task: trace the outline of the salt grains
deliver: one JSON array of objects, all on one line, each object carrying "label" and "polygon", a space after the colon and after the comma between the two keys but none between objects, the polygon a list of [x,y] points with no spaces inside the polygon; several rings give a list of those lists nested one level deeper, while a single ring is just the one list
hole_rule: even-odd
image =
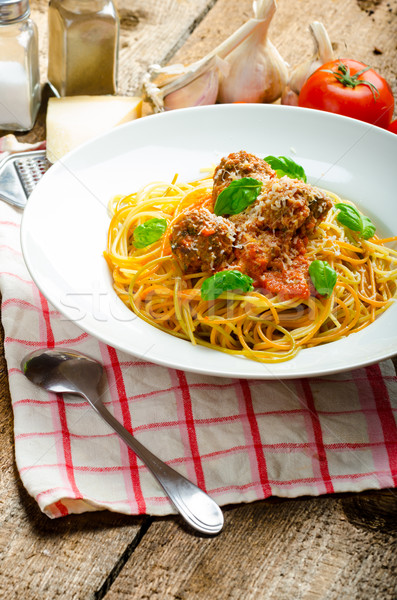
[{"label": "salt grains", "polygon": [[0,129],[16,131],[26,131],[33,127],[39,107],[41,94],[38,57],[38,34],[36,24],[29,18],[30,12],[30,6],[28,0],[16,0],[12,2],[0,2]]},{"label": "salt grains", "polygon": [[0,61],[0,128],[28,130],[32,127],[32,120],[30,106],[30,86],[27,84],[28,76],[24,67],[16,61]]}]

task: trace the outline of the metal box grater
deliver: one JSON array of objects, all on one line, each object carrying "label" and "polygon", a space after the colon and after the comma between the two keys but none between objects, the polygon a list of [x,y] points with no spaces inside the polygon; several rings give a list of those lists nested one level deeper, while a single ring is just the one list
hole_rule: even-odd
[{"label": "metal box grater", "polygon": [[45,150],[31,151],[12,154],[0,162],[0,199],[20,208],[24,208],[31,193],[41,178],[52,164],[47,160]]}]

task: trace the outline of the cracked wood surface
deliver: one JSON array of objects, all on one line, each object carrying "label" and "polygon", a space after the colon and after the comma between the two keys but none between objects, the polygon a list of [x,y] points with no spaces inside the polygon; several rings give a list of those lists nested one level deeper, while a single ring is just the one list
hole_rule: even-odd
[{"label": "cracked wood surface", "polygon": [[[136,599],[225,599],[330,600],[395,599],[397,585],[396,532],[396,494],[392,491],[283,501],[275,499],[225,509],[225,530],[216,538],[201,538],[186,530],[179,518],[128,517],[108,512],[86,513],[52,521],[43,515],[21,485],[15,466],[13,450],[12,415],[4,356],[0,354],[0,597],[25,600]],[[154,62],[189,62],[201,57],[246,20],[251,15],[251,0],[118,0],[121,19],[120,93],[131,94],[139,92],[140,81],[148,65]],[[278,9],[270,29],[270,38],[291,66],[307,58],[313,49],[307,25],[315,19],[324,23],[339,56],[352,57],[370,64],[387,78],[397,97],[397,0],[278,0]],[[47,0],[31,0],[33,16],[39,27],[42,82],[46,78]],[[34,130],[17,138],[25,141],[36,141],[45,138],[45,113],[49,90],[45,88],[40,116]]]}]

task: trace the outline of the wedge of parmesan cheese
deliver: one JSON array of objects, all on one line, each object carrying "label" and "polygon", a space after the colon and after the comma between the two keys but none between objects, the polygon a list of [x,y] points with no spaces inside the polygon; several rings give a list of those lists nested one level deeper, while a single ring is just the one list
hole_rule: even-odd
[{"label": "wedge of parmesan cheese", "polygon": [[54,163],[67,153],[81,144],[117,126],[128,122],[140,117],[142,113],[142,99],[138,97],[114,96],[75,96],[49,99],[46,121],[47,135],[47,157],[50,162]]}]

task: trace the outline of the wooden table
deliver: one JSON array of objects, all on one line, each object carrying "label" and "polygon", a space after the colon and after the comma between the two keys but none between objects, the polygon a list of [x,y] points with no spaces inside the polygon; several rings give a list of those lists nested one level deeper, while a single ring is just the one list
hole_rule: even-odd
[{"label": "wooden table", "polygon": [[[0,356],[0,470],[1,474],[0,597],[20,600],[91,599],[119,600],[123,598],[150,599],[263,599],[391,600],[397,597],[396,511],[397,493],[390,491],[290,500],[274,499],[225,509],[225,529],[218,538],[204,539],[189,533],[177,518],[128,517],[107,512],[91,513],[51,521],[43,515],[21,485],[14,461],[12,415],[4,356]],[[121,18],[120,93],[134,94],[149,63],[189,61],[201,57],[251,16],[251,0],[118,0]],[[287,61],[294,64],[311,55],[312,44],[307,25],[314,20],[323,21],[340,56],[352,57],[372,65],[388,79],[397,99],[397,0],[278,0],[278,9],[270,30],[270,37]],[[42,82],[46,78],[47,24],[47,1],[31,0],[32,12],[40,32]],[[18,138],[23,141],[44,140],[46,100],[50,92],[45,87],[41,112],[34,130]]]}]

